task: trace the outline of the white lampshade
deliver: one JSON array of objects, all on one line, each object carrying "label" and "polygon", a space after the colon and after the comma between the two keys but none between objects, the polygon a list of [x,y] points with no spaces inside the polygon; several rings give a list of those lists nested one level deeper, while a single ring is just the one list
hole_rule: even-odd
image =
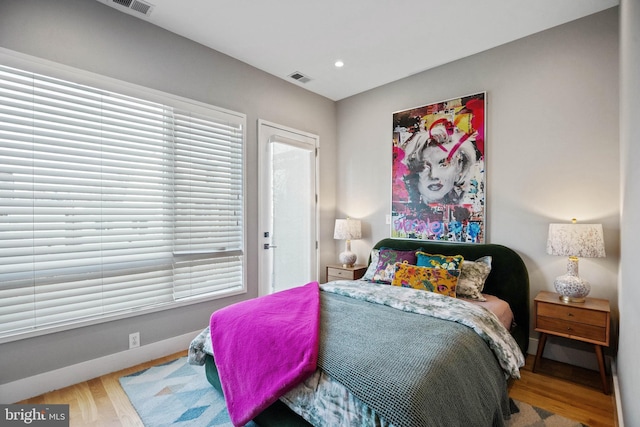
[{"label": "white lampshade", "polygon": [[357,259],[357,255],[351,251],[350,240],[355,239],[359,239],[362,237],[361,228],[361,221],[348,218],[346,219],[336,219],[334,231],[334,239],[346,240],[345,247],[345,251],[339,254],[340,263],[345,267],[353,267]]},{"label": "white lampshade", "polygon": [[567,224],[552,224],[549,225],[549,231],[547,245],[547,253],[551,255],[585,257],[593,258],[598,257],[605,257],[605,251],[602,226],[601,224],[579,224],[575,223]]},{"label": "white lampshade", "polygon": [[347,240],[359,239],[362,237],[361,228],[361,221],[348,218],[346,219],[336,219],[334,231],[334,239]]},{"label": "white lampshade", "polygon": [[547,243],[547,253],[551,255],[568,256],[567,267],[567,273],[556,278],[553,285],[560,295],[560,299],[565,302],[584,302],[585,298],[589,293],[591,288],[589,283],[578,276],[578,257],[605,257],[605,253],[602,224],[577,224],[574,218],[571,224],[550,224]]}]

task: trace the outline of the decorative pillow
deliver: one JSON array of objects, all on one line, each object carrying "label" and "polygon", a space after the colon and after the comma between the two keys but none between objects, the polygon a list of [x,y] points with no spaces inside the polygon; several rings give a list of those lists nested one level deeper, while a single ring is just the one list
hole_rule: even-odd
[{"label": "decorative pillow", "polygon": [[380,248],[377,266],[372,281],[379,283],[391,283],[395,274],[395,263],[397,262],[411,264],[416,264],[416,251],[404,251],[387,248]]},{"label": "decorative pillow", "polygon": [[372,280],[376,271],[379,258],[379,249],[372,249],[370,256],[371,261],[365,273],[362,278],[364,280]]},{"label": "decorative pillow", "polygon": [[455,270],[460,269],[461,264],[463,264],[464,259],[462,255],[457,255],[453,256],[434,254],[430,254],[420,251],[416,252],[417,259],[417,263],[416,265],[425,267],[440,268],[447,270]]},{"label": "decorative pillow", "polygon": [[484,287],[484,284],[491,270],[492,256],[485,256],[474,261],[464,261],[461,269],[461,273],[458,281],[457,290],[457,295],[460,297],[482,301],[486,301],[486,300],[481,293]]},{"label": "decorative pillow", "polygon": [[456,298],[456,287],[461,270],[450,270],[439,268],[427,267],[423,267],[401,263],[395,263],[396,270],[392,285],[424,290]]}]

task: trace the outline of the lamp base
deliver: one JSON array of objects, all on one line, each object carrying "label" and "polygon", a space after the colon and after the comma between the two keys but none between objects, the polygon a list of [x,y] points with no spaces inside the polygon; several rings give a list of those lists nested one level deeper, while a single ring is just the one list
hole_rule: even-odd
[{"label": "lamp base", "polygon": [[587,298],[575,298],[567,296],[561,295],[560,294],[559,298],[562,302],[567,303],[584,303],[586,299]]},{"label": "lamp base", "polygon": [[566,303],[570,302],[577,303],[581,303],[585,301],[585,297],[590,293],[590,284],[586,281],[582,279],[577,275],[578,271],[578,259],[574,257],[570,257],[567,266],[567,273],[556,278],[554,282],[554,286],[556,290],[560,295],[560,300]]},{"label": "lamp base", "polygon": [[341,264],[342,264],[344,268],[350,268],[354,266],[357,259],[357,255],[355,253],[348,251],[344,251],[339,254],[339,260]]}]

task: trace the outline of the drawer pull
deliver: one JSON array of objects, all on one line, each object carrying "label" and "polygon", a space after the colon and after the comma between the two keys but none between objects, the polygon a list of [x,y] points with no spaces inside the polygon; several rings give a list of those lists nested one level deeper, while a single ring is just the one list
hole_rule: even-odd
[{"label": "drawer pull", "polygon": [[567,317],[573,317],[574,315],[574,314],[569,312],[567,315],[569,316]]},{"label": "drawer pull", "polygon": [[573,329],[571,327],[567,327],[567,331],[572,331]]}]

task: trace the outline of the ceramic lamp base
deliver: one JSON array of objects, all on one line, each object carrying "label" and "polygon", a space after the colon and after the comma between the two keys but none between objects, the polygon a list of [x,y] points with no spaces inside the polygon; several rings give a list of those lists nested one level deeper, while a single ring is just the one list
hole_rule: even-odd
[{"label": "ceramic lamp base", "polygon": [[560,300],[564,302],[570,302],[579,303],[584,302],[586,297],[590,291],[590,284],[578,276],[578,259],[574,257],[570,257],[567,266],[567,273],[556,278],[554,282],[554,286],[556,290],[560,295]]},{"label": "ceramic lamp base", "polygon": [[349,251],[345,251],[339,254],[339,260],[343,267],[348,268],[352,267],[354,266],[357,259],[357,255],[354,253]]},{"label": "ceramic lamp base", "polygon": [[339,260],[341,264],[342,264],[344,268],[350,268],[354,266],[357,259],[357,255],[351,251],[351,244],[350,240],[346,240],[345,245],[345,250],[339,254]]}]

